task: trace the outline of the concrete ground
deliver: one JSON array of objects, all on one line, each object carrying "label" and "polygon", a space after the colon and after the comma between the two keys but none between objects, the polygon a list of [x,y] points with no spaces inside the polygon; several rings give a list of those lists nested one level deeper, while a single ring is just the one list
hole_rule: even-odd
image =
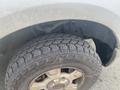
[{"label": "concrete ground", "polygon": [[120,90],[120,56],[117,56],[117,58],[110,66],[105,68],[104,66],[103,69],[103,70],[101,75],[98,81],[97,82],[90,90]]}]

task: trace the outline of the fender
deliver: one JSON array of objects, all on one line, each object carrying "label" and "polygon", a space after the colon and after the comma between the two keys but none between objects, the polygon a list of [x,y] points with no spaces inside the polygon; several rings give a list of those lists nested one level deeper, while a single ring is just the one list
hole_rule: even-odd
[{"label": "fender", "polygon": [[[119,30],[120,26],[120,18],[112,12],[104,8],[97,6],[88,4],[72,3],[59,3],[57,4],[52,4],[46,5],[30,8],[20,12],[15,13],[5,17],[1,18],[0,18],[0,43],[1,49],[5,48],[4,45],[5,44],[1,42],[2,40],[4,43],[5,38],[6,37],[14,32],[20,31],[21,30],[26,27],[38,24],[52,21],[61,20],[73,19],[80,20],[86,20],[96,22],[101,24],[109,28],[113,31],[114,36],[115,36],[117,41],[116,50],[115,48],[111,60],[109,60],[108,64],[112,62],[110,61],[113,61],[118,53],[120,46],[119,42],[120,40],[119,36],[120,34]],[[2,50],[1,55],[3,55],[2,52],[3,52]]]},{"label": "fender", "polygon": [[119,30],[120,26],[120,18],[116,15],[108,10],[107,10],[104,8],[97,6],[86,4],[68,3],[58,3],[60,4],[55,4],[45,5],[37,7],[30,8],[23,11],[12,14],[2,18],[0,18],[0,38],[2,38],[12,33],[28,26],[35,25],[33,24],[41,23],[49,21],[61,20],[68,19],[74,19],[85,20],[94,21],[102,24],[108,27],[113,30],[118,41],[117,48],[119,48],[120,47],[119,43],[120,39],[118,37],[120,34]]}]

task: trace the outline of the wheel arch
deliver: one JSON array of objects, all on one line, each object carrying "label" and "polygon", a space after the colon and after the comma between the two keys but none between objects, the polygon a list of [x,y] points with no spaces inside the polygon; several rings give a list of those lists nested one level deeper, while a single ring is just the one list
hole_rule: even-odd
[{"label": "wheel arch", "polygon": [[[93,39],[96,45],[96,50],[100,57],[104,66],[108,65],[109,61],[110,62],[114,59],[113,56],[115,50],[116,50],[117,46],[117,41],[116,37],[114,33],[111,29],[106,26],[96,22],[84,20],[80,20],[70,19],[68,20],[60,20],[48,22],[38,24],[27,27],[13,33],[8,35],[1,40],[0,45],[0,50],[1,56],[4,56],[10,58],[17,50],[19,48],[26,43],[37,37],[42,36],[48,34],[57,33],[61,33],[75,35],[82,38],[83,39]],[[111,59],[112,57],[112,60]]]}]

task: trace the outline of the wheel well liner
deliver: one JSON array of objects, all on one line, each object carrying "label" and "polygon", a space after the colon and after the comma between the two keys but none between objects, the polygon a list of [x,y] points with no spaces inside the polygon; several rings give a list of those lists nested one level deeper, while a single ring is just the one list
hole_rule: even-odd
[{"label": "wheel well liner", "polygon": [[8,62],[17,49],[21,47],[24,44],[32,39],[33,39],[41,35],[44,35],[50,33],[63,33],[75,35],[80,37],[84,39],[88,39],[89,38],[93,39],[96,45],[97,51],[102,61],[103,65],[106,65],[110,60],[112,56],[114,49],[116,48],[117,42],[116,38],[112,30],[106,26],[96,22],[83,20],[56,20],[58,21],[54,21],[42,23],[27,27],[17,31],[5,37],[0,40],[0,58],[6,57],[5,60],[7,62]]}]

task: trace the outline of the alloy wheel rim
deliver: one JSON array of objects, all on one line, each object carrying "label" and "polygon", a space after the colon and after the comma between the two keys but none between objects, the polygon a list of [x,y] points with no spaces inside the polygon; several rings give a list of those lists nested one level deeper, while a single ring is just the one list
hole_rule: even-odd
[{"label": "alloy wheel rim", "polygon": [[27,90],[78,90],[78,86],[80,88],[84,83],[85,79],[85,75],[82,70],[80,70],[73,68],[55,68],[57,69],[50,70],[38,76],[34,79],[32,80],[29,86],[29,89]]}]

